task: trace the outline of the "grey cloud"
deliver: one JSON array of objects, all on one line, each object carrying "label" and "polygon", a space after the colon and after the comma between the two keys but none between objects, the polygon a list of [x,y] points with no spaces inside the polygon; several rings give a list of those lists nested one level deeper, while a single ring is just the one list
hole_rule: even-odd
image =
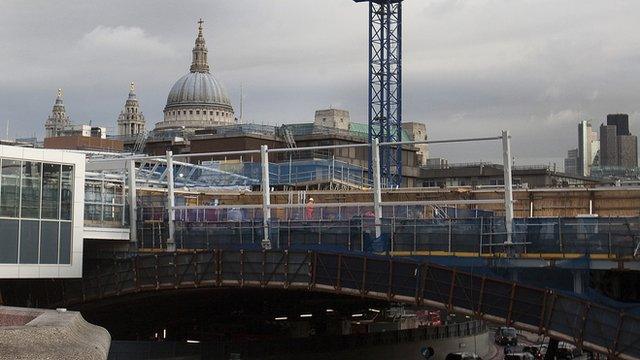
[{"label": "grey cloud", "polygon": [[[198,17],[205,18],[206,35],[215,74],[226,86],[237,108],[240,84],[245,88],[245,119],[271,124],[310,121],[316,108],[332,105],[350,109],[355,120],[365,121],[366,108],[367,6],[346,0],[247,0],[123,1],[72,0],[63,2],[6,0],[0,13],[0,129],[10,119],[13,135],[24,136],[36,131],[40,135],[58,87],[65,88],[66,104],[74,122],[90,121],[112,127],[126,96],[129,81],[136,81],[143,110],[151,124],[160,120],[167,93],[172,83],[187,71]],[[640,37],[635,16],[640,10],[638,1],[562,0],[476,0],[470,1],[410,0],[404,1],[404,120],[426,122],[432,138],[496,134],[505,127],[513,131],[515,156],[522,161],[546,162],[559,160],[576,141],[576,123],[583,119],[601,121],[608,112],[630,112],[632,131],[640,132],[637,96],[640,85]],[[500,158],[495,146],[487,144],[474,147],[436,147],[433,152],[456,161]]]}]

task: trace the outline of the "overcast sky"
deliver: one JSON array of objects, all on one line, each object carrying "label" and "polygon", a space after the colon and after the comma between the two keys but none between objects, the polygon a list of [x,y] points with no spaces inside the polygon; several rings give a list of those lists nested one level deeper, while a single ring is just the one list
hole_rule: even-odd
[{"label": "overcast sky", "polygon": [[[0,0],[0,127],[4,138],[5,122],[10,121],[10,136],[43,135],[43,125],[51,109],[58,88],[64,88],[66,106],[72,122],[100,124],[113,130],[131,81],[136,82],[138,96],[149,127],[161,120],[166,97],[173,82],[188,71],[198,17],[203,17],[212,72],[225,84],[238,114],[241,83],[244,89],[244,120],[268,124],[312,121],[314,110],[331,106],[350,110],[354,121],[365,122],[367,87],[367,6],[347,0],[145,0],[73,1]],[[640,62],[639,0],[405,0],[404,5],[404,120],[426,122],[431,139],[495,135],[502,129],[512,130],[516,164],[561,161],[569,148],[577,147],[577,121],[592,119],[596,128],[608,113],[629,112],[632,132],[639,132]],[[499,159],[498,146],[488,145],[433,147],[432,152],[457,162]]]}]

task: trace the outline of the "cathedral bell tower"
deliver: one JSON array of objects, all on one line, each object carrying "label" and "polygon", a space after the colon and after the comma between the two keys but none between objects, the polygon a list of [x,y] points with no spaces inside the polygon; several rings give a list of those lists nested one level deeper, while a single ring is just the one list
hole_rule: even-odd
[{"label": "cathedral bell tower", "polygon": [[58,89],[57,97],[54,104],[52,111],[45,123],[46,137],[48,138],[61,136],[64,129],[70,125],[70,121],[69,117],[66,113],[63,97],[63,93],[62,89]]},{"label": "cathedral bell tower", "polygon": [[119,116],[117,121],[118,125],[118,134],[121,136],[136,136],[141,133],[145,133],[145,119],[143,114],[139,110],[139,102],[135,93],[135,86],[133,82],[130,85],[130,91],[124,107]]}]

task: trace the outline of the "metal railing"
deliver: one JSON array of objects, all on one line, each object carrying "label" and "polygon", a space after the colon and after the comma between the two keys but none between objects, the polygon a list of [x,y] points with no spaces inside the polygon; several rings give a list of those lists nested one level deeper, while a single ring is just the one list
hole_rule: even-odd
[{"label": "metal railing", "polygon": [[[581,219],[569,218],[549,218],[515,219],[514,237],[517,256],[507,252],[505,244],[504,219],[496,217],[459,219],[415,218],[397,216],[383,219],[378,226],[373,218],[371,206],[356,208],[349,208],[350,214],[342,213],[343,218],[324,219],[284,218],[272,217],[269,223],[269,234],[274,248],[285,249],[315,248],[333,250],[362,251],[400,255],[451,255],[473,257],[500,257],[509,256],[529,258],[574,258],[583,256],[606,259],[636,259],[640,241],[637,229],[640,229],[640,219],[610,218]],[[248,208],[185,210],[178,210],[176,216],[175,240],[177,249],[203,249],[253,247],[260,246],[264,233],[261,208]],[[149,220],[139,226],[140,248],[162,248],[166,245],[160,235],[165,235],[166,228],[160,218],[161,212],[157,211],[142,217]],[[381,227],[381,237],[375,237],[376,226]],[[341,210],[334,210],[334,215],[339,215]]]},{"label": "metal railing", "polygon": [[[269,157],[273,154],[277,156],[303,151],[314,151],[330,149],[369,149],[372,160],[368,176],[372,179],[373,215],[375,222],[375,237],[380,238],[384,206],[392,204],[382,202],[382,187],[397,186],[393,184],[385,184],[392,176],[381,177],[380,152],[385,149],[407,145],[458,143],[493,141],[501,141],[503,152],[504,200],[492,200],[491,203],[502,203],[504,207],[505,244],[512,245],[513,219],[513,196],[512,189],[510,136],[508,131],[502,131],[501,135],[492,137],[417,141],[385,142],[381,143],[376,138],[370,143],[356,143],[333,145],[323,145],[300,148],[281,148],[269,149],[267,145],[262,145],[260,150],[250,150],[186,154],[173,154],[171,150],[166,152],[165,156],[154,156],[123,158],[118,160],[126,162],[129,188],[129,193],[134,194],[129,201],[129,215],[134,218],[137,214],[137,202],[135,198],[136,171],[135,162],[146,164],[155,161],[155,165],[150,165],[149,173],[156,175],[166,184],[167,198],[167,224],[168,232],[166,236],[168,250],[175,250],[175,221],[176,217],[175,194],[175,186],[194,186],[179,179],[188,179],[198,174],[200,170],[212,170],[202,166],[177,162],[182,158],[210,158],[231,156],[260,155],[260,185],[262,196],[261,210],[263,225],[263,236],[262,245],[267,249],[271,247],[272,243],[269,237],[272,211],[271,200],[272,187]],[[447,201],[441,202],[437,205],[448,205],[456,202],[471,205],[485,203],[489,200],[470,200]],[[134,228],[138,222],[131,220],[131,241],[135,242],[138,231]],[[318,174],[322,178],[329,175],[335,180],[335,167],[331,167],[331,175]],[[187,166],[189,171],[186,175],[180,170]],[[108,159],[95,159],[96,162],[112,161]],[[235,174],[229,173],[233,177],[240,177]],[[360,175],[362,184],[364,175]],[[397,177],[402,177],[398,172]]]}]

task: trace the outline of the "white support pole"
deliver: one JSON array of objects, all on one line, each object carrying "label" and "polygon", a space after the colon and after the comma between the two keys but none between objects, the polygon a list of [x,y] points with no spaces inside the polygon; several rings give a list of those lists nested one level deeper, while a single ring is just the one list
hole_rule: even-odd
[{"label": "white support pole", "polygon": [[135,173],[136,169],[135,164],[135,160],[127,160],[128,188],[129,213],[130,233],[130,242],[133,248],[137,248],[137,202],[136,181],[136,177]]},{"label": "white support pole", "polygon": [[375,226],[375,234],[376,238],[380,237],[382,233],[381,225],[382,213],[382,209],[381,202],[382,204],[381,191],[381,177],[380,162],[379,141],[377,138],[373,138],[371,146],[372,156],[373,186]]},{"label": "white support pole", "polygon": [[271,249],[271,243],[269,237],[269,228],[271,216],[270,209],[270,191],[269,170],[268,147],[267,145],[261,145],[261,162],[262,180],[261,184],[262,190],[263,231],[264,236],[262,242],[262,247],[265,249]]},{"label": "white support pole", "polygon": [[506,242],[508,244],[512,244],[513,222],[514,215],[513,204],[512,171],[511,173],[512,163],[510,137],[509,131],[502,131],[503,158],[504,178],[504,198],[505,212]]},{"label": "white support pole", "polygon": [[174,182],[173,160],[173,156],[172,151],[166,151],[167,181],[167,196],[168,218],[168,228],[167,251],[176,251],[175,236],[175,205]]}]

